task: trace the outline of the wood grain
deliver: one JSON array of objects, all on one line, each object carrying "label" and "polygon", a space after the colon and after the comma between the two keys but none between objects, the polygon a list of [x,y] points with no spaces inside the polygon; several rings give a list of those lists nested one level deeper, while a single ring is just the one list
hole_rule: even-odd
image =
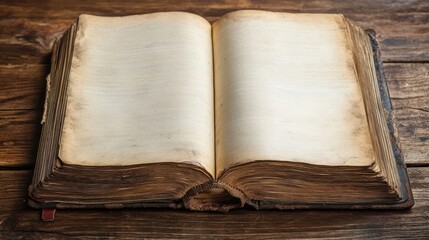
[{"label": "wood grain", "polygon": [[29,0],[21,1],[7,0],[0,3],[0,8],[5,9],[0,13],[0,17],[10,18],[15,17],[50,18],[64,18],[73,19],[81,12],[96,14],[120,15],[129,14],[139,14],[157,11],[166,11],[167,8],[171,11],[187,11],[202,15],[211,16],[218,16],[237,9],[261,9],[275,11],[305,12],[354,13],[382,13],[387,11],[392,12],[425,12],[429,11],[429,2],[422,0],[406,1],[384,0],[376,1],[368,0],[356,1],[348,0],[344,1],[340,0],[329,0],[325,1],[313,0],[306,1],[292,0],[279,1],[259,0],[236,1],[222,0],[208,0],[204,1],[186,0],[178,2],[174,0],[144,1],[139,4],[132,0],[116,1],[97,1],[97,4],[81,0],[76,0],[72,2],[64,0],[46,2],[43,4]]},{"label": "wood grain", "polygon": [[[393,238],[422,238],[429,235],[429,228],[423,223],[428,221],[429,213],[429,193],[426,188],[429,183],[429,168],[414,168],[409,170],[416,203],[412,210],[400,211],[267,211],[256,211],[249,209],[235,210],[225,214],[219,213],[193,212],[178,210],[136,209],[122,210],[59,210],[56,215],[56,221],[49,223],[39,221],[40,211],[29,209],[21,204],[16,204],[11,207],[15,212],[4,219],[0,226],[0,234],[36,238],[44,237],[65,238],[73,237],[125,238],[141,238],[155,236],[162,238],[196,238],[200,237],[219,238],[263,238],[267,239],[280,238],[345,238],[351,236],[355,239],[380,238],[386,239]],[[21,183],[14,183],[7,189],[15,189],[12,196],[7,197],[6,202],[22,202],[26,186]],[[19,178],[31,177],[28,173],[20,174]],[[0,198],[4,201],[4,194],[0,194]],[[18,178],[18,176],[5,176],[12,178]]]},{"label": "wood grain", "polygon": [[[0,123],[0,239],[37,239],[54,238],[58,239],[107,238],[167,237],[184,238],[298,238],[401,238],[426,239],[429,235],[429,218],[429,111],[429,78],[429,1],[423,0],[403,1],[389,0],[371,1],[312,0],[306,1],[291,0],[285,1],[251,0],[234,1],[220,0],[194,1],[150,0],[137,3],[131,0],[116,1],[102,0],[95,3],[81,0],[71,1],[22,1],[6,0],[0,3]],[[363,28],[373,28],[378,32],[384,62],[394,62],[385,65],[387,78],[405,159],[409,166],[421,166],[409,169],[416,205],[409,211],[259,211],[240,210],[225,214],[201,213],[182,211],[148,209],[111,211],[107,210],[78,210],[58,212],[56,221],[52,223],[39,222],[39,211],[30,209],[23,203],[33,170],[1,170],[6,168],[17,169],[34,164],[39,136],[41,112],[45,89],[45,78],[49,70],[51,46],[54,38],[58,36],[82,13],[102,15],[123,15],[172,10],[192,12],[206,17],[211,21],[230,11],[250,8],[277,11],[343,13]]]},{"label": "wood grain", "polygon": [[350,17],[357,25],[365,29],[374,29],[377,34],[377,40],[380,41],[382,61],[385,62],[420,62],[429,60],[429,42],[427,36],[429,25],[429,13],[420,13],[406,14],[400,13],[396,14],[385,14],[365,14],[351,15],[345,14],[346,17]]},{"label": "wood grain", "polygon": [[49,65],[32,64],[21,64],[19,65],[0,65],[0,106],[0,110],[19,109],[42,109],[43,107],[46,83],[46,76],[48,75],[50,67]]},{"label": "wood grain", "polygon": [[40,123],[42,111],[26,110],[2,110],[0,113],[0,166],[8,166],[31,165],[35,162],[41,127]]},{"label": "wood grain", "polygon": [[0,19],[0,29],[3,29],[0,33],[0,51],[2,52],[2,56],[0,59],[0,64],[21,64],[25,63],[29,64],[42,63],[50,63],[50,53],[51,53],[54,40],[62,35],[63,33],[77,18],[73,20],[54,20],[50,21],[36,20],[25,19]]},{"label": "wood grain", "polygon": [[0,189],[0,219],[4,218],[8,213],[18,210],[27,209],[25,201],[27,198],[27,188],[31,182],[32,172],[31,170],[18,170],[20,171],[12,170],[0,170],[0,185],[2,186]]},{"label": "wood grain", "polygon": [[408,165],[417,164],[429,164],[429,74],[429,64],[385,64],[385,71],[388,82],[394,113],[396,117],[400,140],[404,156]]}]

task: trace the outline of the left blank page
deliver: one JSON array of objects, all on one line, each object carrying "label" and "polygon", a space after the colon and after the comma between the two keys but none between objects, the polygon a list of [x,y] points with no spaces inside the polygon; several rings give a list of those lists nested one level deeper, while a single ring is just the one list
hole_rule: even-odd
[{"label": "left blank page", "polygon": [[75,43],[68,89],[66,114],[60,142],[59,159],[68,164],[93,166],[116,165],[129,165],[147,163],[172,162],[188,162],[201,165],[210,173],[214,175],[214,130],[211,26],[205,19],[192,14],[171,12],[122,17],[99,17],[87,15],[80,16]]}]

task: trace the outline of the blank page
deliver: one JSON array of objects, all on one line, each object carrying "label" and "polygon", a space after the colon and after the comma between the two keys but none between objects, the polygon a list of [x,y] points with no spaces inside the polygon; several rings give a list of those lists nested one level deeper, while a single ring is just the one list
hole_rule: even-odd
[{"label": "blank page", "polygon": [[60,146],[60,159],[68,164],[87,165],[128,165],[146,163],[171,162],[191,162],[204,166],[209,173],[214,174],[214,154],[213,89],[211,26],[207,21],[193,14],[172,12],[123,17],[101,17],[82,15],[79,20],[69,83],[66,113]]},{"label": "blank page", "polygon": [[217,173],[231,165],[260,160],[297,161],[311,164],[332,165],[369,166],[374,162],[374,151],[372,145],[361,91],[356,76],[352,53],[345,30],[344,16],[338,15],[277,13],[258,11],[239,11],[226,15],[214,24],[213,35],[215,70],[216,158],[216,167]]}]

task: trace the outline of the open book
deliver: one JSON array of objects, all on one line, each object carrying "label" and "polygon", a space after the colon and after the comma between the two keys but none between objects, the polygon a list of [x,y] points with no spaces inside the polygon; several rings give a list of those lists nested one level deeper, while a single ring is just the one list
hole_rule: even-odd
[{"label": "open book", "polygon": [[257,209],[276,208],[407,208],[413,204],[405,166],[396,140],[388,94],[377,53],[377,46],[373,36],[350,22],[344,16],[335,14],[297,14],[246,10],[229,13],[212,24],[197,15],[180,12],[170,12],[121,17],[103,17],[82,15],[54,46],[51,71],[48,81],[43,127],[33,182],[29,189],[30,205],[38,208],[125,207],[166,207],[224,211],[248,205]]}]

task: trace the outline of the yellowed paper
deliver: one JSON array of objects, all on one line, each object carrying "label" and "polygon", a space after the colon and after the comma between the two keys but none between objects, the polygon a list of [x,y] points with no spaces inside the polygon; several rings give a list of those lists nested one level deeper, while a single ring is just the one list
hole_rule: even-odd
[{"label": "yellowed paper", "polygon": [[259,160],[297,161],[312,164],[331,165],[370,166],[374,161],[374,151],[372,146],[361,92],[355,72],[351,49],[346,37],[344,21],[342,15],[300,14],[277,13],[257,11],[239,11],[227,15],[214,24],[213,36],[215,71],[216,141],[216,164],[217,174],[230,165]]},{"label": "yellowed paper", "polygon": [[96,166],[113,165],[128,165],[146,163],[171,162],[189,162],[201,165],[210,173],[214,174],[214,159],[213,86],[211,30],[210,24],[202,18],[192,14],[171,12],[122,17],[99,17],[84,15],[80,17],[74,51],[68,93],[66,114],[61,139],[59,157],[66,163],[71,164]]}]

